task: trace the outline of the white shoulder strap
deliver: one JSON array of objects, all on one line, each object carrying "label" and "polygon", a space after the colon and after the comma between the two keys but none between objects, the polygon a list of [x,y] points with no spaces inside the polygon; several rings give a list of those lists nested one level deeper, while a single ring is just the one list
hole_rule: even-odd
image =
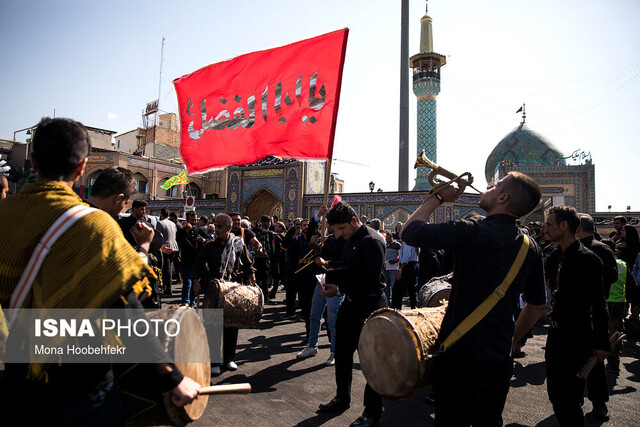
[{"label": "white shoulder strap", "polygon": [[35,249],[12,295],[9,307],[11,309],[10,314],[9,322],[12,323],[16,316],[30,290],[35,279],[45,259],[56,240],[78,220],[87,214],[98,209],[82,205],[78,205],[71,208],[64,213],[57,219],[40,240]]}]

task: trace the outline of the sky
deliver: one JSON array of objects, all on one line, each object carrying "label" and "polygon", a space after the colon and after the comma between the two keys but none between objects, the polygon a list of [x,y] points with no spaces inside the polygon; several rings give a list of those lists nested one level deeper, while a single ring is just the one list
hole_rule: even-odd
[{"label": "sky", "polygon": [[[137,1],[26,0],[0,2],[0,138],[12,139],[15,131],[34,125],[45,116],[70,117],[87,125],[123,133],[139,127],[145,104],[159,97],[161,111],[178,113],[172,80],[202,67],[254,51],[276,47],[346,27],[350,28],[334,148],[332,172],[345,181],[345,192],[366,192],[370,181],[385,191],[397,191],[400,87],[400,1],[380,0],[279,0]],[[640,194],[635,183],[639,175],[634,166],[640,158],[638,105],[640,98],[640,1],[516,0],[432,0],[427,3],[433,23],[434,51],[447,56],[447,63],[441,71],[441,89],[437,103],[438,164],[455,173],[471,172],[479,189],[486,186],[484,171],[486,159],[497,143],[521,123],[517,108],[526,103],[527,125],[553,143],[566,156],[578,150],[590,153],[595,169],[597,211],[640,210]],[[410,0],[409,56],[419,52],[420,20],[425,12],[425,0]],[[412,166],[416,156],[416,97],[409,93],[410,189],[414,185],[415,173]],[[25,141],[26,132],[17,132],[16,139]],[[160,80],[162,37],[165,42]]]}]

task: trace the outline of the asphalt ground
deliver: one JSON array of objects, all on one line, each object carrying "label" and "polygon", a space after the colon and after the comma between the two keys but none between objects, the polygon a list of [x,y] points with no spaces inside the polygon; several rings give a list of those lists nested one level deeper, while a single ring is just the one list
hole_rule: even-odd
[{"label": "asphalt ground", "polygon": [[[223,371],[221,375],[212,379],[212,384],[250,383],[253,391],[247,395],[211,395],[206,411],[201,418],[190,425],[199,426],[347,426],[362,413],[365,381],[356,356],[354,365],[351,408],[343,412],[328,414],[316,412],[319,404],[328,402],[335,394],[335,368],[324,364],[330,352],[325,329],[321,331],[318,355],[302,360],[295,357],[304,347],[300,344],[306,332],[303,321],[282,320],[284,292],[280,291],[277,296],[278,305],[266,305],[263,317],[257,328],[240,330],[236,355],[237,371]],[[536,327],[524,348],[526,356],[515,360],[515,368],[510,390],[503,414],[504,424],[514,426],[558,426],[547,395],[545,377],[544,350],[547,327]],[[640,360],[640,346],[637,340],[631,339],[624,345],[619,374],[607,373],[611,398],[608,404],[611,420],[603,423],[587,413],[593,408],[585,397],[584,409],[587,426],[611,425],[620,426],[635,426],[640,424]],[[411,398],[401,402],[384,400],[384,413],[380,421],[379,426],[429,426],[434,424],[434,407],[427,400],[430,389],[418,390]]]},{"label": "asphalt ground", "polygon": [[[304,323],[298,320],[284,320],[281,316],[284,312],[284,291],[279,291],[276,300],[278,304],[265,306],[263,317],[256,329],[240,330],[236,355],[237,371],[223,371],[221,375],[212,379],[212,384],[251,383],[252,393],[245,395],[211,395],[205,413],[190,426],[347,426],[362,413],[365,379],[360,369],[357,352],[354,359],[351,408],[343,412],[327,414],[317,412],[318,405],[329,401],[335,394],[335,367],[324,365],[329,353],[329,344],[325,330],[321,330],[318,355],[305,359],[297,359],[296,354],[304,348],[301,343],[305,335]],[[531,338],[523,349],[527,356],[516,360],[510,390],[503,414],[504,424],[510,426],[558,426],[546,390],[544,355],[547,327],[535,327]],[[619,374],[607,373],[610,389],[610,399],[608,406],[612,418],[607,422],[599,421],[588,413],[593,407],[585,397],[584,409],[587,426],[640,426],[640,342],[640,321],[629,324],[630,338],[624,343]],[[424,388],[405,401],[399,402],[384,400],[384,411],[379,426],[434,426],[434,406],[426,400],[431,390]],[[180,284],[173,284],[173,297],[164,300],[169,305],[179,303]]]}]

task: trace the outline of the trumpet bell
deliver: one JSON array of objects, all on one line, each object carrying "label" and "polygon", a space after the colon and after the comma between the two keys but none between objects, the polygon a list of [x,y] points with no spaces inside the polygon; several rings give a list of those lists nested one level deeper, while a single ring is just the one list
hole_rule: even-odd
[{"label": "trumpet bell", "polygon": [[419,167],[427,167],[433,169],[439,168],[438,167],[438,166],[426,156],[424,148],[421,152],[414,165],[414,169],[418,168]]}]

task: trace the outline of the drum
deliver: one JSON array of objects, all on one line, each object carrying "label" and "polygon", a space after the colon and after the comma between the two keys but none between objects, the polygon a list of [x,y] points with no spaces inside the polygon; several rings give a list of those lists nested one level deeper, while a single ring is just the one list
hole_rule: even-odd
[{"label": "drum", "polygon": [[424,387],[430,383],[429,372],[433,360],[428,356],[430,348],[436,341],[446,308],[446,304],[439,307],[429,307],[402,311],[386,308],[377,310],[371,314],[364,325],[359,339],[358,350],[362,371],[368,383],[376,392],[389,399],[400,400],[410,397],[414,390]]},{"label": "drum", "polygon": [[448,301],[451,290],[451,284],[443,278],[436,278],[431,280],[421,287],[417,296],[417,307],[435,307],[443,305],[444,301]]},{"label": "drum", "polygon": [[[132,426],[169,425],[183,426],[190,422],[198,419],[205,411],[208,401],[208,395],[200,396],[191,403],[181,408],[175,407],[171,402],[171,392],[163,393],[155,382],[155,364],[141,364],[125,366],[115,364],[114,368],[118,382],[125,414],[126,424]],[[178,361],[176,365],[184,375],[190,377],[202,386],[210,386],[210,367],[209,348],[203,323],[195,310],[184,307],[174,310],[161,310],[146,313],[149,318],[175,319],[180,325],[180,331],[189,331],[188,335],[181,332],[174,337],[164,336],[160,340],[166,351],[174,360]],[[180,363],[180,360],[198,360],[202,363]]]},{"label": "drum", "polygon": [[233,282],[226,282],[215,279],[211,281],[204,293],[204,300],[203,304],[204,308],[223,308],[224,326],[244,329],[253,328],[259,323],[264,309],[264,297],[261,289],[257,286],[245,285]]}]

